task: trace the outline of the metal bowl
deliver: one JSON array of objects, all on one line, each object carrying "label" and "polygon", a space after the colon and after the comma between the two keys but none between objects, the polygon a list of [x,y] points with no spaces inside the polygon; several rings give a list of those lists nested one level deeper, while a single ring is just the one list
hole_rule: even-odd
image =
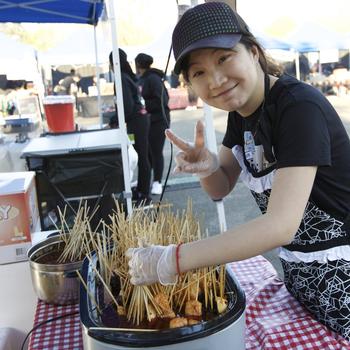
[{"label": "metal bowl", "polygon": [[56,235],[48,238],[31,247],[28,251],[28,257],[30,266],[33,289],[40,300],[50,304],[63,305],[76,304],[79,299],[79,286],[80,282],[77,273],[81,269],[82,261],[74,262],[70,263],[54,264],[38,263],[39,258],[59,251],[60,244],[64,244],[60,236]]}]

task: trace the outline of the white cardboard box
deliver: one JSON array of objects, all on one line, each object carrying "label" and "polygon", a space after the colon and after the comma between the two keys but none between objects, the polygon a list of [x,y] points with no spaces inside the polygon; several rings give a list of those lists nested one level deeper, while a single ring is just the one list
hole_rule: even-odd
[{"label": "white cardboard box", "polygon": [[27,259],[27,251],[31,245],[31,232],[40,231],[40,224],[35,182],[35,172],[13,172],[11,173],[0,173],[0,264],[22,261]]}]

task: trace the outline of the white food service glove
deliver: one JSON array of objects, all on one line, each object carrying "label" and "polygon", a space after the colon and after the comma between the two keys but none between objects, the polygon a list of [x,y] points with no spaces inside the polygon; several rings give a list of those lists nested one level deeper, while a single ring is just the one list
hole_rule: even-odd
[{"label": "white food service glove", "polygon": [[195,130],[195,138],[194,143],[187,142],[176,136],[170,129],[166,130],[166,135],[169,140],[180,149],[175,158],[176,166],[174,170],[176,174],[181,172],[194,174],[201,178],[208,177],[218,170],[219,166],[219,161],[217,155],[211,152],[205,147],[204,136],[204,126],[202,121],[198,121]]},{"label": "white food service glove", "polygon": [[146,285],[159,282],[163,285],[169,285],[177,283],[176,266],[176,245],[173,244],[168,246],[154,245],[148,247],[134,248],[129,248],[126,252],[126,257],[129,258],[129,273],[131,277],[131,283],[135,285]]}]

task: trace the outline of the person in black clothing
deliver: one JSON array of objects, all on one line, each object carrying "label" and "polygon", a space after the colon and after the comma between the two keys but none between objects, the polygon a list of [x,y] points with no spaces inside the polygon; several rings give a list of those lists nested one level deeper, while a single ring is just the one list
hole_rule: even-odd
[{"label": "person in black clothing", "polygon": [[[120,62],[124,109],[127,132],[134,135],[134,147],[138,155],[138,183],[136,189],[133,190],[133,199],[138,203],[148,204],[151,200],[149,196],[151,176],[151,169],[149,159],[149,143],[148,139],[150,124],[150,118],[141,101],[141,97],[136,82],[136,76],[133,72],[128,62],[126,53],[121,49],[119,49],[119,58]],[[111,119],[110,124],[111,127],[118,127],[119,125],[116,105],[116,116]],[[113,56],[111,51],[109,56],[109,60],[112,71],[113,69]],[[114,89],[114,94],[116,95],[115,87]]]},{"label": "person in black clothing", "polygon": [[144,99],[147,112],[151,114],[151,124],[149,136],[150,153],[151,165],[153,169],[153,182],[151,192],[158,195],[162,193],[162,179],[164,164],[163,150],[165,139],[165,130],[170,126],[170,113],[168,105],[169,98],[167,90],[162,80],[164,76],[164,72],[160,70],[151,67],[153,60],[152,56],[142,53],[141,53],[136,56],[135,61],[137,72],[140,75],[139,84],[142,96]]},{"label": "person in black clothing", "polygon": [[198,175],[202,187],[213,200],[219,200],[231,193],[240,178],[251,192],[263,215],[205,239],[178,245],[139,247],[128,250],[131,282],[135,284],[149,284],[159,281],[163,284],[175,284],[177,276],[189,270],[247,259],[278,247],[286,288],[310,313],[316,319],[350,341],[350,140],[338,114],[323,94],[311,86],[283,73],[278,65],[271,61],[242,18],[224,2],[207,2],[187,10],[174,29],[172,43],[176,63],[174,69],[175,73],[181,73],[200,98],[209,105],[228,112],[226,132],[218,155],[210,152],[205,143],[204,124],[198,121],[193,144],[181,139],[170,130],[166,131],[167,138],[181,150],[176,157],[176,172]]}]

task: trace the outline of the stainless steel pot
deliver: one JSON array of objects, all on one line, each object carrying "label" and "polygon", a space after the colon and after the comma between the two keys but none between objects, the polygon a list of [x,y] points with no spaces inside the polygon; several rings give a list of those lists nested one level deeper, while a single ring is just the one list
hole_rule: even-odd
[{"label": "stainless steel pot", "polygon": [[31,247],[28,251],[28,257],[30,266],[33,288],[39,299],[50,304],[65,305],[78,303],[79,297],[79,286],[80,282],[77,273],[80,269],[82,265],[82,261],[63,264],[54,264],[38,263],[37,261],[44,256],[57,252],[60,246],[63,242],[58,234],[44,240]]}]

